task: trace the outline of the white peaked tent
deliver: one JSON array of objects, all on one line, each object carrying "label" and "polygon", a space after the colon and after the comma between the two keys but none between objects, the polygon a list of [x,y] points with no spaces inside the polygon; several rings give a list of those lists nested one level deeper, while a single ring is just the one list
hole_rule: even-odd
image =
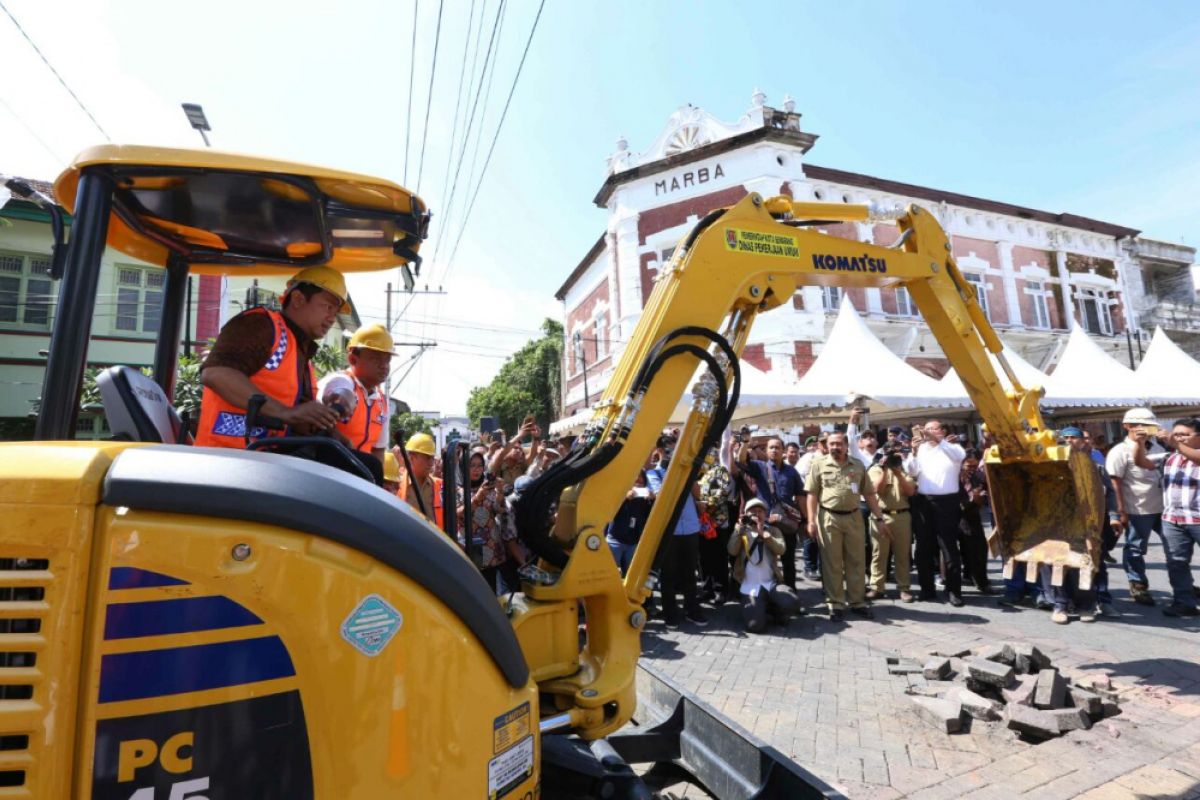
[{"label": "white peaked tent", "polygon": [[1161,327],[1156,327],[1150,344],[1141,363],[1134,374],[1138,391],[1146,396],[1148,402],[1153,405],[1200,405],[1200,363],[1188,355],[1165,334]]},{"label": "white peaked tent", "polygon": [[922,373],[889,350],[874,334],[856,311],[848,296],[844,296],[837,317],[818,358],[797,384],[794,407],[807,408],[850,405],[856,397],[869,398],[872,411],[906,408],[938,408],[965,407],[970,403],[960,386],[956,389]]},{"label": "white peaked tent", "polygon": [[[1005,345],[1003,354],[1013,372],[1024,388],[1030,388],[1036,386],[1045,386],[1049,379],[1047,375],[1035,367],[1018,354],[1015,350]],[[940,382],[951,393],[956,392],[965,394],[965,389],[955,370],[951,368]],[[1006,390],[1012,390],[1012,386],[995,355],[987,352],[993,368]]]},{"label": "white peaked tent", "polygon": [[1133,371],[1108,355],[1076,324],[1069,335],[1067,344],[1056,368],[1045,384],[1046,393],[1040,405],[1053,408],[1100,407],[1127,407],[1143,405],[1146,400]]}]

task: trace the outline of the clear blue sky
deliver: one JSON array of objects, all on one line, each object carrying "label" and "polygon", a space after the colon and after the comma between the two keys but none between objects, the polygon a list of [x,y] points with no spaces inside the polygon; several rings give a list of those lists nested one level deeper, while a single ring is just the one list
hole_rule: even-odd
[{"label": "clear blue sky", "polygon": [[[448,279],[449,238],[428,270],[451,294],[414,300],[401,336],[439,340],[439,348],[421,359],[400,392],[416,407],[460,412],[470,386],[485,383],[546,315],[558,312],[552,294],[604,227],[606,215],[591,204],[618,134],[636,151],[645,148],[677,107],[690,101],[729,121],[744,113],[757,86],[777,105],[791,92],[806,129],[820,135],[809,162],[1130,225],[1154,237],[1200,244],[1200,16],[1194,3],[788,3],[548,0],[511,108]],[[181,100],[204,103],[219,147],[315,162],[403,179],[413,5],[410,0],[313,5],[290,2],[209,2],[184,15],[173,2],[3,0],[115,141],[197,145],[177,106]],[[477,177],[537,7],[537,0],[509,0],[500,31],[495,76],[475,115],[484,138],[476,160],[472,139],[451,214],[443,187],[471,0],[446,0],[421,191],[436,213],[429,257],[438,237],[459,235],[462,206]],[[0,171],[50,178],[72,153],[103,138],[0,14],[6,81],[0,92]],[[420,0],[408,183],[415,186],[438,2]],[[355,281],[356,300],[367,316],[382,314],[381,280]],[[485,10],[484,46],[500,0],[475,0]]]}]

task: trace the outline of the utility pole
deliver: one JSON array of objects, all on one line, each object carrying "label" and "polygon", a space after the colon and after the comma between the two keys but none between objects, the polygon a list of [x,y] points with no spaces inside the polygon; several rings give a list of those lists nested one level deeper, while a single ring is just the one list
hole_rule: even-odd
[{"label": "utility pole", "polygon": [[590,395],[588,387],[587,376],[586,372],[587,368],[587,364],[585,358],[585,349],[581,331],[576,331],[574,335],[573,341],[576,358],[579,360],[581,367],[585,397],[585,407],[590,406]]}]

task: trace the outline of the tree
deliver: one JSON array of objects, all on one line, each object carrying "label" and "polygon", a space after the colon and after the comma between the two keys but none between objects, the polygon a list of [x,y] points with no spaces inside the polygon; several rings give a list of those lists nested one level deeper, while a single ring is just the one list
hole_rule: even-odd
[{"label": "tree", "polygon": [[390,424],[390,430],[393,438],[398,430],[404,430],[406,437],[418,433],[432,434],[432,422],[418,414],[406,410],[397,412],[392,418]]},{"label": "tree", "polygon": [[544,429],[559,416],[562,380],[563,325],[557,321],[547,318],[541,325],[542,336],[526,344],[506,361],[489,385],[472,389],[467,405],[467,413],[472,425],[477,427],[482,416],[493,416],[497,418],[501,427],[510,434],[516,430],[526,415],[533,414]]},{"label": "tree", "polygon": [[348,360],[346,351],[322,342],[312,359],[312,363],[320,379],[331,373],[348,368]]}]

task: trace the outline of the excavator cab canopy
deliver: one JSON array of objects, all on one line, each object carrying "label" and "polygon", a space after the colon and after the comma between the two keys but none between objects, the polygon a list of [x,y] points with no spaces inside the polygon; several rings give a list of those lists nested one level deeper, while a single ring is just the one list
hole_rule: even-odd
[{"label": "excavator cab canopy", "polygon": [[105,144],[82,152],[54,183],[57,200],[74,218],[70,244],[56,243],[55,268],[62,279],[43,388],[36,438],[69,439],[74,429],[102,256],[106,245],[139,260],[164,267],[163,302],[154,359],[154,378],[171,398],[189,274],[250,275],[290,275],[308,266],[327,266],[345,273],[400,268],[407,288],[411,290],[420,265],[419,251],[431,218],[423,201],[416,194],[384,179],[308,165],[214,151]]},{"label": "excavator cab canopy", "polygon": [[55,194],[67,210],[77,214],[80,179],[85,172],[104,172],[113,183],[106,243],[139,260],[165,266],[173,255],[189,263],[189,271],[202,274],[291,274],[304,266],[325,265],[343,272],[370,271],[419,263],[418,251],[426,233],[430,216],[418,196],[386,180],[312,166],[212,151],[116,145],[104,145],[84,151],[55,182]]}]

